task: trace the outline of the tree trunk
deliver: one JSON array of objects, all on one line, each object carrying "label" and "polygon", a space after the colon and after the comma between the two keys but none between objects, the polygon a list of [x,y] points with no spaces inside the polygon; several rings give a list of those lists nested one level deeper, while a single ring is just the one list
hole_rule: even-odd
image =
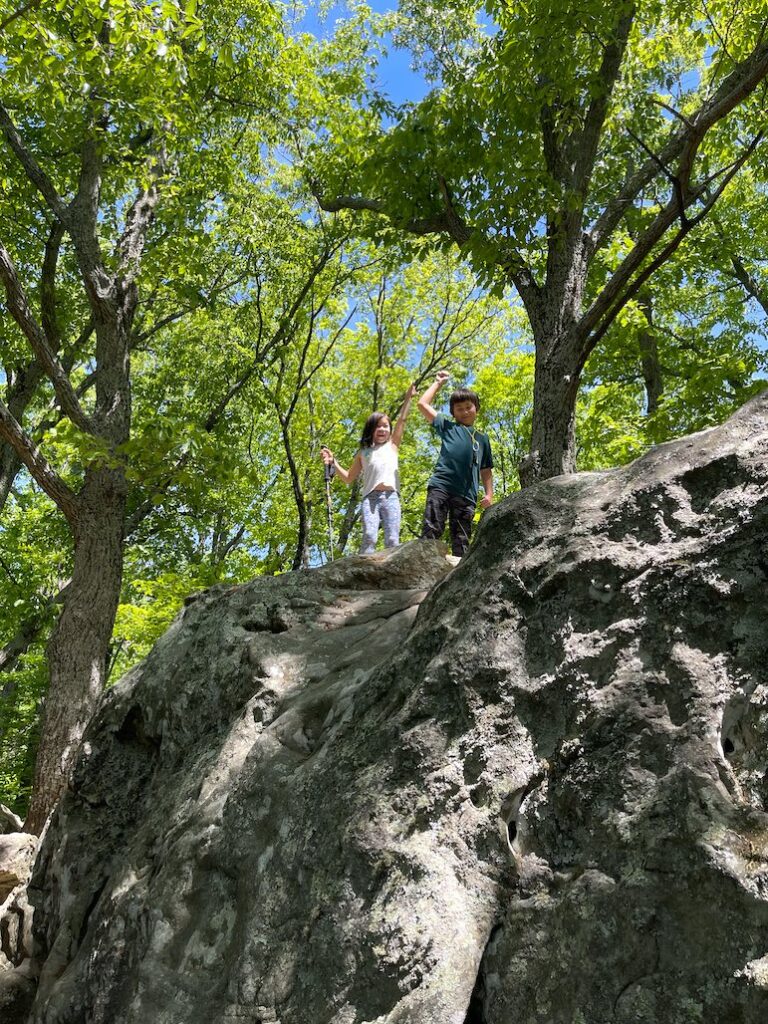
[{"label": "tree trunk", "polygon": [[298,529],[296,546],[292,566],[293,571],[309,566],[309,539],[310,519],[304,491],[302,485],[298,467],[295,461],[290,433],[290,421],[285,415],[278,412],[280,420],[282,437],[291,479],[291,483],[298,515]]},{"label": "tree trunk", "polygon": [[350,495],[345,514],[341,522],[337,542],[337,549],[340,556],[344,554],[352,531],[360,517],[360,498],[361,484],[360,477],[354,481],[351,490]]},{"label": "tree trunk", "polygon": [[653,307],[651,293],[645,292],[638,296],[638,305],[643,312],[647,322],[647,328],[641,330],[638,339],[641,358],[641,364],[646,394],[646,413],[649,417],[657,411],[660,399],[663,393],[663,377],[659,360],[656,336],[653,327]]},{"label": "tree trunk", "polygon": [[521,486],[525,487],[554,476],[575,472],[576,464],[575,413],[580,373],[577,338],[573,335],[548,338],[547,343],[536,342],[534,389],[531,445],[529,454],[521,461],[519,471]]},{"label": "tree trunk", "polygon": [[52,636],[48,650],[50,684],[44,708],[41,736],[36,761],[33,793],[25,829],[38,834],[66,785],[74,755],[106,681],[107,656],[120,594],[123,562],[123,532],[127,487],[123,470],[100,468],[88,471],[79,502],[80,510],[74,529],[73,572],[65,604]]}]

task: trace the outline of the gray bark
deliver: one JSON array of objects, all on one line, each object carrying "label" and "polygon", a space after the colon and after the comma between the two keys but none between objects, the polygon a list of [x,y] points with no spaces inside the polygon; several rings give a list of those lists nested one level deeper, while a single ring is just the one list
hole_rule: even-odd
[{"label": "gray bark", "polygon": [[536,345],[532,430],[530,452],[522,461],[519,468],[521,487],[529,486],[538,480],[573,472],[576,468],[575,412],[579,381],[576,369],[578,337],[573,332],[564,338],[555,334],[549,344]]},{"label": "gray bark", "polygon": [[35,767],[32,798],[24,828],[38,834],[66,786],[72,762],[84,730],[106,682],[107,658],[122,581],[123,549],[123,529],[127,488],[124,471],[97,468],[89,473],[79,499],[79,511],[74,533],[73,570],[67,597],[48,646],[49,686],[44,707],[40,740]]}]

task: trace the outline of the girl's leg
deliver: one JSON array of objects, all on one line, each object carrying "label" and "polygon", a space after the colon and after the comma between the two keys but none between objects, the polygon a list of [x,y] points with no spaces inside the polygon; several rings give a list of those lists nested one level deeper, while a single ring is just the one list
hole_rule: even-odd
[{"label": "girl's leg", "polygon": [[362,499],[362,540],[360,554],[367,554],[375,551],[379,527],[380,514],[379,509],[379,492],[372,491]]},{"label": "girl's leg", "polygon": [[401,520],[401,507],[399,495],[395,490],[391,492],[382,492],[381,507],[381,519],[384,535],[384,544],[386,548],[397,546],[399,542],[399,536]]}]

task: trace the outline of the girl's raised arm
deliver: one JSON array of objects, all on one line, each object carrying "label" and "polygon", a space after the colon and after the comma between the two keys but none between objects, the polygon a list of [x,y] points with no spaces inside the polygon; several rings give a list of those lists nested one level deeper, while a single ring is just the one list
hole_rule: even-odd
[{"label": "girl's raised arm", "polygon": [[403,438],[405,428],[405,424],[411,403],[417,392],[416,384],[412,383],[409,387],[407,392],[392,434],[392,443],[399,448]]}]

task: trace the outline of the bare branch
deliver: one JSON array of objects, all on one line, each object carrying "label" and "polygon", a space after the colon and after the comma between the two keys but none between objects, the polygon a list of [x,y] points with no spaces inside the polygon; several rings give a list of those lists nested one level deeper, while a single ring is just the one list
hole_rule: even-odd
[{"label": "bare branch", "polygon": [[[70,216],[68,230],[73,241],[78,262],[92,309],[99,310],[111,295],[111,280],[104,267],[98,237],[98,218],[102,178],[102,160],[100,146],[95,137],[85,139],[81,147],[81,159],[78,189],[69,209]],[[106,118],[102,118],[102,126],[106,126]]]},{"label": "bare branch", "polygon": [[120,273],[126,283],[132,283],[137,275],[147,231],[151,225],[158,200],[158,190],[156,184],[152,184],[149,188],[141,190],[136,197],[127,215],[125,229],[118,245]]},{"label": "bare branch", "polygon": [[343,210],[358,211],[367,211],[386,216],[395,224],[402,229],[412,234],[421,235],[450,233],[450,227],[446,216],[442,214],[421,218],[413,218],[404,222],[400,222],[388,213],[386,205],[383,201],[357,196],[341,195],[333,199],[324,198],[316,187],[312,190],[320,207],[327,212],[335,213]]},{"label": "bare branch", "polygon": [[690,119],[688,118],[675,108],[661,100],[655,97],[650,97],[651,101],[658,106],[670,113],[687,127],[693,129],[694,126]]}]

